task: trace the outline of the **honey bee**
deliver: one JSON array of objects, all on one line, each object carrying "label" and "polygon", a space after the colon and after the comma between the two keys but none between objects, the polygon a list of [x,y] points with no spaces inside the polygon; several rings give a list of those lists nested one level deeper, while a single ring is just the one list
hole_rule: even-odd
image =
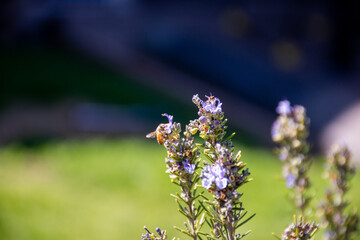
[{"label": "honey bee", "polygon": [[187,152],[186,150],[186,156],[188,157],[192,157],[192,152],[188,150]]},{"label": "honey bee", "polygon": [[148,138],[156,138],[159,144],[162,145],[164,142],[164,136],[167,137],[169,133],[170,134],[172,130],[171,129],[173,122],[173,116],[165,113],[161,115],[164,116],[168,118],[169,122],[170,123],[162,123],[157,127],[155,131],[150,133],[145,136]]},{"label": "honey bee", "polygon": [[165,126],[165,124],[160,124],[155,131],[150,133],[146,135],[146,138],[156,138],[158,143],[161,145],[164,143],[164,139],[162,131],[163,133]]},{"label": "honey bee", "polygon": [[219,196],[220,200],[225,201],[226,196],[227,197],[225,193],[222,191],[220,193],[220,198]]}]

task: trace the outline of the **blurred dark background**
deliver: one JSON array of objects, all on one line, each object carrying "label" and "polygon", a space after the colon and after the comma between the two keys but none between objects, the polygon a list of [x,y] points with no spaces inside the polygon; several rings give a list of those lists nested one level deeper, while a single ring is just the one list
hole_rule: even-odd
[{"label": "blurred dark background", "polygon": [[185,123],[196,115],[196,110],[191,101],[192,95],[198,93],[203,96],[212,93],[223,101],[224,110],[233,128],[239,131],[244,138],[259,143],[270,143],[270,126],[276,116],[274,110],[278,101],[286,98],[295,104],[301,104],[305,106],[311,119],[311,135],[315,148],[326,147],[336,139],[358,146],[360,133],[360,108],[358,102],[360,95],[360,77],[359,4],[354,1],[211,1],[112,0],[5,0],[0,2],[1,77],[0,100],[0,142],[4,144],[18,140],[97,136],[142,135],[153,130],[161,120],[160,113],[167,112],[174,115],[176,120]]}]

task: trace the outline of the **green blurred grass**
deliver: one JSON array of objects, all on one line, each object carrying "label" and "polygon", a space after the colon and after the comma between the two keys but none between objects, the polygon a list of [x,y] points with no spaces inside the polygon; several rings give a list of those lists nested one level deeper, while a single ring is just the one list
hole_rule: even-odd
[{"label": "green blurred grass", "polygon": [[[83,141],[54,141],[32,148],[14,144],[0,149],[0,239],[10,240],[41,239],[88,239],[139,239],[145,225],[154,230],[155,226],[167,229],[170,236],[176,236],[186,239],[172,228],[173,224],[182,227],[183,217],[177,213],[175,201],[168,195],[178,189],[170,183],[164,164],[165,150],[154,141],[134,138],[120,139],[95,139]],[[234,145],[242,149],[242,160],[247,163],[254,180],[240,189],[245,194],[242,198],[245,208],[251,213],[257,213],[256,217],[243,227],[240,231],[253,230],[247,239],[273,239],[271,232],[281,233],[291,220],[294,210],[291,203],[286,198],[286,189],[280,178],[281,165],[271,151],[253,146],[245,146],[236,141]],[[322,159],[318,160],[313,166],[310,174],[315,184],[311,191],[321,194],[325,183],[321,176]],[[356,189],[355,183],[359,183],[359,173],[352,182],[353,190],[348,198],[353,200],[353,207],[360,206],[360,196],[355,193]],[[319,234],[317,239],[321,239]]]}]

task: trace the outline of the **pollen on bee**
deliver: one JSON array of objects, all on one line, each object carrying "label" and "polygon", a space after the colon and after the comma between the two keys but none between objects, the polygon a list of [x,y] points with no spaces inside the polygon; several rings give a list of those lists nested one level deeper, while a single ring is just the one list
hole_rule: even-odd
[{"label": "pollen on bee", "polygon": [[160,145],[162,145],[164,141],[163,137],[161,133],[158,133],[157,136],[157,140]]}]

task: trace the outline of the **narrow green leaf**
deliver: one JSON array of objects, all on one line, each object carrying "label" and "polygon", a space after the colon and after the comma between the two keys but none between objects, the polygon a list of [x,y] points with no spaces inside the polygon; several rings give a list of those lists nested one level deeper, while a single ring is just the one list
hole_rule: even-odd
[{"label": "narrow green leaf", "polygon": [[200,235],[204,235],[205,236],[210,234],[200,231],[197,233]]},{"label": "narrow green leaf", "polygon": [[248,211],[247,211],[243,213],[239,216],[238,221],[245,217],[247,215]]},{"label": "narrow green leaf", "polygon": [[231,209],[241,211],[245,209],[243,208],[234,207]]},{"label": "narrow green leaf", "polygon": [[235,227],[235,229],[236,229],[243,225],[253,218],[256,214],[251,215],[249,218],[248,218]]},{"label": "narrow green leaf", "polygon": [[281,240],[281,238],[274,233],[272,233],[273,236],[279,240]]},{"label": "narrow green leaf", "polygon": [[188,215],[183,211],[179,209],[177,210],[186,217],[188,217]]},{"label": "narrow green leaf", "polygon": [[205,207],[201,201],[199,201],[199,203],[206,212],[210,215],[210,214],[209,210]]},{"label": "narrow green leaf", "polygon": [[251,233],[251,230],[249,230],[243,234],[242,237],[244,237]]},{"label": "narrow green leaf", "polygon": [[179,197],[178,196],[174,194],[170,194],[170,196],[174,197],[175,199],[179,199]]},{"label": "narrow green leaf", "polygon": [[213,221],[210,219],[211,220],[207,220],[205,217],[205,221],[212,230],[214,227]]},{"label": "narrow green leaf", "polygon": [[222,141],[224,142],[229,140],[237,133],[233,132],[231,135],[224,140]]},{"label": "narrow green leaf", "polygon": [[183,207],[176,198],[175,200],[179,207],[184,213],[185,211]]},{"label": "narrow green leaf", "polygon": [[199,195],[205,199],[205,200],[209,201],[209,199],[205,196],[203,194],[205,192],[200,193]]},{"label": "narrow green leaf", "polygon": [[176,193],[177,199],[180,200],[186,204],[187,204],[187,200],[186,202],[178,193]]},{"label": "narrow green leaf", "polygon": [[174,226],[175,229],[191,237],[194,237],[192,235],[185,230],[182,229],[178,227]]},{"label": "narrow green leaf", "polygon": [[205,213],[203,213],[199,221],[199,227],[201,228],[205,221]]},{"label": "narrow green leaf", "polygon": [[[202,208],[199,207],[197,212],[195,216],[196,220],[204,211],[205,210],[201,207]],[[205,214],[205,213],[204,212],[204,214]]]},{"label": "narrow green leaf", "polygon": [[203,144],[197,143],[194,144],[199,148],[203,148]]}]

